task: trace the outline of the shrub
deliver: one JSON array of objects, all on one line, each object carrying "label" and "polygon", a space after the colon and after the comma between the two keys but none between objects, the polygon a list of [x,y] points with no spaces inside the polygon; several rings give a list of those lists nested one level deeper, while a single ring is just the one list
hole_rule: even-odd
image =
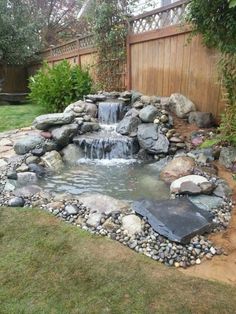
[{"label": "shrub", "polygon": [[90,93],[92,88],[92,80],[87,70],[82,69],[78,66],[71,66],[67,61],[63,61],[51,68],[47,63],[44,63],[41,69],[37,72],[35,76],[31,77],[29,84],[30,92],[29,97],[32,103],[42,107],[48,112],[61,112],[71,103],[78,100],[83,98],[83,96]]}]

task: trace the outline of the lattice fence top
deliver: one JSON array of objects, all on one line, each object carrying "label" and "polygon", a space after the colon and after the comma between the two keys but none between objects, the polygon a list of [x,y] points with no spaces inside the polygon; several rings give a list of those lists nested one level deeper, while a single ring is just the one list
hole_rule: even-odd
[{"label": "lattice fence top", "polygon": [[180,24],[183,20],[184,16],[186,12],[186,8],[189,1],[183,0],[174,3],[165,7],[146,13],[140,15],[130,19],[130,30],[131,34],[138,34],[150,31],[161,29],[168,26],[176,25]]}]

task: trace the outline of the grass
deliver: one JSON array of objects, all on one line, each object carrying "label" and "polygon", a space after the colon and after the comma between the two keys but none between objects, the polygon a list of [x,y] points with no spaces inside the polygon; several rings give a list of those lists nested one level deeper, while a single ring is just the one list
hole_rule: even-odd
[{"label": "grass", "polygon": [[0,208],[0,314],[9,314],[58,313],[101,314],[105,313],[120,314],[185,313],[236,313],[236,291],[235,287],[220,283],[188,277],[175,269],[166,267],[132,251],[118,243],[105,238],[95,237],[73,226],[67,224],[44,212],[27,209]]},{"label": "grass", "polygon": [[23,104],[19,105],[6,105],[0,106],[0,132],[1,132],[13,129],[30,126],[35,117],[43,113],[43,109],[37,106],[30,104]]}]

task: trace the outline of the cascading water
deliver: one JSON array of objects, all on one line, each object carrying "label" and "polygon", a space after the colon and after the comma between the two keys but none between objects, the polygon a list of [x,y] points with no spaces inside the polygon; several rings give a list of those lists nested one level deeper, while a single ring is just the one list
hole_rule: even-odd
[{"label": "cascading water", "polygon": [[117,102],[119,101],[113,102],[109,101],[111,102],[105,101],[107,102],[102,102],[98,104],[98,115],[99,123],[103,125],[110,125],[118,123],[123,117],[125,113],[124,110],[124,106],[122,102]]},{"label": "cascading water", "polygon": [[82,135],[78,136],[74,138],[74,142],[81,147],[84,152],[84,157],[88,159],[129,159],[133,158],[138,151],[139,147],[137,142],[135,139],[125,136],[120,135],[115,131],[117,123],[122,119],[125,113],[124,104],[120,102],[101,102],[98,106],[98,114],[99,122],[101,127],[101,131],[94,133]]}]

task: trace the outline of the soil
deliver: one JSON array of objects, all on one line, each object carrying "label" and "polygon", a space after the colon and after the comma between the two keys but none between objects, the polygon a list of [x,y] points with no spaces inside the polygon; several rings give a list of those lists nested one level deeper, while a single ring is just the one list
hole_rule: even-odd
[{"label": "soil", "polygon": [[[209,237],[213,242],[216,247],[223,247],[226,255],[216,256],[211,260],[203,260],[201,265],[194,266],[186,269],[181,269],[180,271],[187,275],[189,275],[206,279],[217,280],[232,284],[236,284],[236,206],[234,206],[232,210],[232,218],[229,226],[226,231],[214,234]],[[218,171],[218,176],[226,180],[230,186],[233,192],[232,198],[234,203],[236,203],[236,181],[233,180],[232,173],[223,166],[218,163],[220,162],[215,162],[215,166],[217,167]],[[199,130],[197,126],[191,124],[191,125],[181,119],[175,118],[175,127],[178,133],[179,133],[187,139],[189,139],[190,134],[194,131]]]}]

